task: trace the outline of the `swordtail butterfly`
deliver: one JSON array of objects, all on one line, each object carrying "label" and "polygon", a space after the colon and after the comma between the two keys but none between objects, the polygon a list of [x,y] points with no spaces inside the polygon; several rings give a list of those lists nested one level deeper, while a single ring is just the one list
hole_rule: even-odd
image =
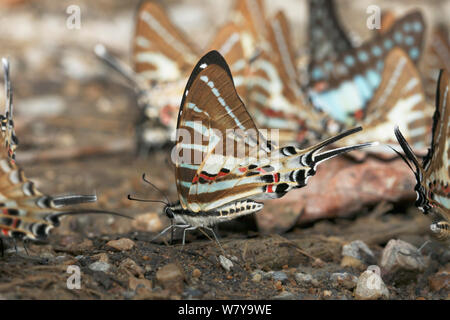
[{"label": "swordtail butterfly", "polygon": [[236,91],[230,69],[221,54],[216,51],[211,51],[202,57],[193,70],[183,94],[177,124],[177,141],[172,153],[172,159],[175,163],[175,175],[178,194],[178,202],[168,203],[164,209],[165,214],[172,220],[173,224],[164,230],[160,235],[172,228],[181,228],[185,231],[201,228],[213,231],[210,227],[221,222],[260,211],[264,205],[256,200],[280,198],[293,189],[304,187],[310,177],[314,175],[320,163],[346,152],[372,146],[372,142],[323,151],[324,148],[343,138],[361,130],[359,126],[304,149],[299,149],[293,146],[276,147],[274,139],[268,140],[256,126]]},{"label": "swordtail butterfly", "polygon": [[450,134],[449,120],[450,114],[449,75],[448,71],[441,71],[439,78],[436,96],[436,107],[433,119],[433,123],[431,145],[428,153],[423,159],[421,164],[416,156],[398,128],[395,129],[395,134],[404,152],[404,156],[399,154],[411,169],[414,173],[416,180],[415,190],[417,194],[417,198],[415,204],[420,210],[432,217],[434,221],[430,226],[431,230],[437,238],[442,240],[450,238],[450,169],[449,164],[450,150],[449,146]]},{"label": "swordtail butterfly", "polygon": [[[147,155],[151,149],[156,149],[168,144],[175,139],[175,132],[178,110],[184,87],[190,72],[189,68],[196,62],[202,52],[189,39],[189,37],[172,22],[162,6],[150,0],[140,2],[135,17],[135,28],[132,46],[132,67],[125,64],[115,58],[101,45],[96,45],[95,52],[100,59],[124,76],[135,90],[139,112],[135,126],[135,132],[138,154]],[[241,95],[245,96],[244,76],[246,71],[246,63],[241,45],[241,36],[236,25],[232,23],[226,23],[218,29],[213,41],[209,45],[210,50],[215,49],[220,51],[230,62],[231,68],[237,77],[236,87]]]},{"label": "swordtail butterfly", "polygon": [[15,162],[15,153],[18,143],[14,128],[13,113],[13,96],[9,73],[9,63],[7,59],[2,59],[4,71],[6,98],[6,110],[4,114],[0,114],[0,208],[0,239],[27,240],[46,240],[51,229],[58,226],[61,218],[65,216],[89,213],[108,214],[122,216],[121,214],[101,210],[89,209],[71,209],[66,206],[95,202],[97,199],[96,195],[76,195],[52,196],[41,193],[35,186],[33,182],[26,178],[23,169]]}]

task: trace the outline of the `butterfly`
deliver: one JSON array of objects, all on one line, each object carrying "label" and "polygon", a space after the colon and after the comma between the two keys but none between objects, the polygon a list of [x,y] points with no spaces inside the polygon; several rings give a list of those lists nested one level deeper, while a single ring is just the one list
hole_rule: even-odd
[{"label": "butterfly", "polygon": [[396,21],[390,29],[382,34],[377,34],[374,38],[358,47],[342,53],[335,59],[326,60],[311,66],[310,72],[309,95],[314,106],[325,112],[335,120],[347,125],[353,125],[361,120],[369,103],[372,99],[381,82],[381,78],[387,54],[395,47],[401,48],[416,65],[422,53],[424,30],[424,24],[422,16],[417,10]]},{"label": "butterfly", "polygon": [[0,244],[2,239],[25,240],[46,240],[51,229],[58,226],[63,216],[87,213],[102,213],[123,216],[117,213],[92,209],[69,209],[65,206],[96,202],[96,195],[76,195],[54,196],[43,194],[36,188],[33,182],[26,178],[23,169],[18,166],[15,160],[15,153],[18,143],[14,128],[13,114],[13,98],[9,72],[9,63],[7,59],[2,59],[4,71],[6,98],[6,114],[0,114],[0,208]]},{"label": "butterfly", "polygon": [[293,146],[281,147],[275,146],[276,141],[269,139],[259,131],[236,91],[230,69],[222,55],[216,51],[211,51],[202,57],[194,68],[184,90],[177,122],[177,141],[172,154],[172,160],[175,164],[175,175],[179,201],[175,203],[167,203],[164,209],[165,214],[174,222],[159,234],[161,235],[173,228],[183,228],[183,244],[186,231],[202,228],[216,234],[210,227],[218,223],[260,211],[264,205],[256,200],[279,198],[291,190],[306,186],[308,179],[314,175],[320,163],[341,154],[374,145],[371,142],[324,151],[323,148],[345,137],[361,130],[361,128],[354,128],[302,150]]},{"label": "butterfly", "polygon": [[398,128],[395,129],[395,134],[403,150],[405,155],[398,153],[412,170],[416,178],[417,183],[415,189],[417,196],[415,204],[418,208],[426,214],[431,214],[434,220],[430,227],[433,233],[440,239],[445,239],[450,238],[450,169],[449,164],[450,150],[449,146],[450,130],[449,122],[450,114],[449,75],[447,71],[441,71],[439,78],[436,96],[436,109],[433,118],[433,124],[431,145],[428,153],[421,164]]},{"label": "butterfly", "polygon": [[[138,152],[146,155],[150,149],[167,144],[173,137],[180,100],[190,69],[200,55],[200,51],[179,28],[172,23],[163,8],[153,1],[142,1],[138,7],[135,19],[136,23],[133,41],[132,68],[128,67],[109,54],[104,46],[98,45],[95,53],[104,61],[118,71],[129,80],[135,89],[140,112],[135,126]],[[220,28],[209,46],[220,51],[229,59],[232,70],[236,73],[239,93],[245,96],[244,76],[246,71],[246,62],[241,44],[241,35],[234,23],[227,23]]]}]

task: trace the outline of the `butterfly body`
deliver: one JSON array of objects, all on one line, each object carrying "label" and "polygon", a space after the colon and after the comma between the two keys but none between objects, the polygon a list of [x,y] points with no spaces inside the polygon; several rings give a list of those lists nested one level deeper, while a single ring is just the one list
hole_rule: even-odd
[{"label": "butterfly body", "polygon": [[258,212],[263,208],[263,204],[252,200],[244,200],[240,201],[232,202],[217,208],[207,211],[194,212],[183,208],[179,202],[177,203],[168,205],[164,210],[169,218],[174,219],[176,224],[185,225],[189,225],[195,227],[210,227],[222,222],[228,221],[246,215]]}]

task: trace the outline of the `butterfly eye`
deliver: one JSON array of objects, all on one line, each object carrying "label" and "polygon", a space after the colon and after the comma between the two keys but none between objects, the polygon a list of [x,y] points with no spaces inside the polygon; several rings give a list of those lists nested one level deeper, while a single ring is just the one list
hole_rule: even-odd
[{"label": "butterfly eye", "polygon": [[165,213],[169,219],[173,219],[174,217],[173,211],[168,207],[165,208]]}]

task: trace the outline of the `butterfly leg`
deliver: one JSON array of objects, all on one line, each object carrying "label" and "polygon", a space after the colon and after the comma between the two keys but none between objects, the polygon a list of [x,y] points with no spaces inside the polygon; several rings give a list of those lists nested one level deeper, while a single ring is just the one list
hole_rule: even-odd
[{"label": "butterfly leg", "polygon": [[162,231],[160,233],[150,240],[151,242],[155,240],[164,234],[169,230],[174,228],[174,224],[171,224]]},{"label": "butterfly leg", "polygon": [[210,231],[213,235],[215,239],[216,242],[220,248],[223,253],[225,254],[225,251],[222,246],[220,242],[216,233],[213,228],[207,227],[202,227],[206,230]]},{"label": "butterfly leg", "polygon": [[184,227],[183,234],[182,243],[183,247],[185,245],[185,241],[186,231],[196,230],[198,227],[189,226],[185,228]]},{"label": "butterfly leg", "polygon": [[26,238],[23,242],[23,247],[27,255],[29,256],[29,253],[27,247],[27,242]]}]

